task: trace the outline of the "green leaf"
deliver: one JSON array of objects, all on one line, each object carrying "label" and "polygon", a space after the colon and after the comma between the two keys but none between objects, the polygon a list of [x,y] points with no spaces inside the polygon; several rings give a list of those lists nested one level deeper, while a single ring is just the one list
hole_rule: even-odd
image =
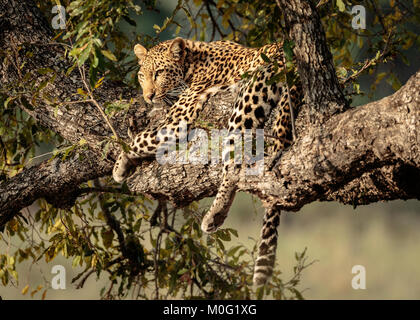
[{"label": "green leaf", "polygon": [[75,62],[66,72],[66,76],[68,77],[70,75],[77,65]]},{"label": "green leaf", "polygon": [[380,82],[387,74],[387,72],[380,72],[382,73],[378,73],[376,77],[376,82]]},{"label": "green leaf", "polygon": [[14,98],[15,97],[9,97],[5,100],[4,104],[4,108],[7,109],[8,105]]},{"label": "green leaf", "polygon": [[99,63],[99,59],[97,55],[96,50],[93,50],[93,54],[91,67],[96,68],[98,67]]},{"label": "green leaf", "polygon": [[241,247],[243,246],[239,245],[237,246],[236,246],[230,249],[229,250],[227,254],[229,256],[233,257],[239,249],[243,248]]},{"label": "green leaf", "polygon": [[221,240],[226,241],[230,241],[231,239],[230,233],[226,230],[219,230],[217,233],[218,236]]},{"label": "green leaf", "polygon": [[75,256],[74,260],[73,258],[72,267],[74,268],[79,265],[81,264],[82,260],[81,261],[81,256]]},{"label": "green leaf", "polygon": [[107,58],[112,61],[117,61],[117,59],[113,53],[108,50],[101,50],[102,54]]},{"label": "green leaf", "polygon": [[264,287],[262,286],[260,287],[258,287],[256,292],[257,298],[257,300],[262,300],[262,299],[264,295]]},{"label": "green leaf", "polygon": [[283,51],[285,55],[286,59],[286,61],[292,61],[293,59],[293,54],[294,42],[289,40],[285,40],[283,44]]},{"label": "green leaf", "polygon": [[291,292],[295,294],[296,298],[299,300],[304,300],[304,298],[300,292],[295,288],[291,287],[293,288],[288,288]]},{"label": "green leaf", "polygon": [[40,91],[45,88],[50,80],[51,79],[47,79],[47,80],[42,81],[37,89],[37,91]]},{"label": "green leaf", "polygon": [[238,238],[238,234],[237,230],[230,228],[226,229],[228,231],[233,235]]},{"label": "green leaf", "polygon": [[336,1],[337,7],[338,7],[340,12],[344,12],[345,10],[345,5],[343,1],[342,0],[338,0]]},{"label": "green leaf", "polygon": [[48,68],[41,68],[37,69],[37,72],[42,75],[43,75],[54,72],[54,70],[50,68],[46,67]]},{"label": "green leaf", "polygon": [[182,269],[177,272],[178,275],[182,275],[188,272],[189,270],[185,268]]},{"label": "green leaf", "polygon": [[387,79],[387,83],[392,86],[392,88],[396,91],[400,88],[402,84],[401,83],[394,73],[391,73]]},{"label": "green leaf", "polygon": [[89,56],[91,52],[92,46],[92,44],[91,41],[81,53],[78,58],[78,62],[79,66],[83,65],[85,63]]},{"label": "green leaf", "polygon": [[89,94],[81,88],[78,88],[77,91],[78,94],[82,96],[86,96],[85,97]]}]

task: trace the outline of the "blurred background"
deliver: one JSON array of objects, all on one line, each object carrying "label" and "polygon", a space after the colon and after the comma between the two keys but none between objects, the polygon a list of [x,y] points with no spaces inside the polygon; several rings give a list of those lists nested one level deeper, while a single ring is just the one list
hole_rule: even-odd
[{"label": "blurred background", "polygon": [[[411,200],[371,204],[355,208],[334,203],[314,203],[307,205],[297,213],[283,213],[279,229],[279,241],[276,267],[280,269],[287,280],[292,274],[295,252],[300,252],[307,248],[308,261],[316,261],[308,269],[304,270],[302,281],[303,296],[308,299],[420,299],[420,201]],[[223,226],[238,230],[239,237],[233,239],[229,245],[234,246],[239,243],[252,247],[259,235],[263,214],[259,201],[248,194],[240,193],[236,198],[228,218]],[[52,279],[51,268],[58,263],[66,267],[67,279],[71,279],[83,269],[71,267],[71,261],[59,256],[49,265],[42,259],[34,264],[24,262],[18,265],[19,285],[12,281],[5,287],[0,285],[0,296],[4,299],[40,299],[40,293],[22,295],[21,290],[29,283],[38,284]],[[77,289],[68,282],[66,290],[48,290],[46,299],[100,299],[99,289],[108,281],[105,277],[97,280],[94,276],[89,278],[82,289]],[[155,32],[154,25],[162,25],[166,17],[170,16],[178,2],[173,0],[157,1],[159,11],[145,11],[141,17],[131,16],[137,23],[137,29],[144,33],[153,36]],[[383,72],[392,67],[402,85],[420,66],[417,50],[413,48],[405,53],[410,66],[397,58],[394,63],[383,67],[378,71]],[[394,92],[390,83],[383,81],[378,84],[373,95],[358,96],[353,102],[355,106],[384,97]],[[366,290],[354,290],[350,284],[354,275],[351,268],[356,265],[363,265],[366,270]],[[360,78],[361,90],[368,90],[374,80],[367,75]],[[160,34],[160,41],[175,37],[174,29],[169,29]],[[359,62],[366,58],[366,48],[353,52]],[[0,244],[0,252],[6,252],[10,245],[4,237]],[[188,37],[188,26],[181,26],[178,36]],[[204,209],[211,204],[212,198],[201,200],[199,206]],[[121,22],[121,29],[130,28],[126,22]],[[44,153],[52,147],[45,146],[39,153]],[[36,204],[28,210],[36,211]],[[418,32],[418,26],[414,26],[414,32]]]}]

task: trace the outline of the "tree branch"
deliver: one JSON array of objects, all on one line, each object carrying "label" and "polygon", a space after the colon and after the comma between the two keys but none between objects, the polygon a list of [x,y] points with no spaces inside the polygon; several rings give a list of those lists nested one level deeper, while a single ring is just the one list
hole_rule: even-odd
[{"label": "tree branch", "polygon": [[[297,123],[298,139],[290,149],[284,153],[277,165],[279,178],[272,172],[267,172],[261,177],[242,177],[239,189],[258,195],[265,202],[274,202],[283,209],[297,211],[305,204],[315,201],[338,201],[345,204],[360,205],[383,200],[420,198],[420,142],[420,70],[397,93],[385,98],[331,117],[321,126],[307,126],[304,115],[299,115]],[[220,167],[208,165],[160,165],[154,162],[142,165],[128,181],[129,187],[133,191],[159,197],[163,196],[180,206],[195,200],[214,195],[220,182]],[[218,104],[210,99],[209,104],[215,109]]]},{"label": "tree branch", "polygon": [[[317,14],[313,8],[301,2],[305,9],[300,16],[290,20],[291,37],[296,41],[295,52],[308,103],[296,118],[297,139],[289,150],[285,151],[277,166],[278,176],[268,171],[263,177],[241,177],[240,189],[257,195],[268,205],[277,204],[281,209],[298,210],[304,205],[313,201],[338,201],[348,204],[359,205],[384,200],[419,198],[420,164],[419,140],[420,116],[420,71],[415,75],[396,93],[379,101],[332,115],[347,108],[341,93],[324,36],[308,36],[317,32]],[[86,181],[111,174],[112,162],[120,148],[118,144],[112,144],[106,157],[102,156],[104,145],[112,134],[95,106],[77,96],[77,89],[82,87],[82,80],[76,72],[64,75],[72,63],[64,57],[64,49],[59,45],[50,43],[51,33],[36,8],[28,1],[0,0],[0,12],[8,12],[0,16],[0,47],[2,58],[0,66],[0,80],[2,92],[9,95],[15,94],[10,88],[28,74],[38,85],[50,76],[37,73],[38,68],[51,68],[57,76],[37,95],[26,91],[19,96],[23,104],[15,105],[25,110],[41,124],[56,132],[68,141],[75,144],[85,138],[89,150],[81,150],[76,156],[64,161],[57,158],[24,170],[19,174],[0,184],[0,225],[4,224],[22,209],[41,197],[59,206],[71,205],[80,192],[79,185]],[[216,194],[220,181],[220,167],[208,165],[160,165],[154,161],[144,161],[128,181],[131,190],[159,199],[168,200],[179,206]],[[113,116],[110,120],[120,137],[127,140],[128,117],[135,117],[140,131],[155,126],[163,119],[166,110],[149,110],[136,91],[114,82],[104,81],[103,85],[95,90],[95,97],[102,106],[122,99],[130,104],[129,110]],[[219,128],[226,127],[233,97],[226,93],[216,95],[206,103],[197,124],[210,123]],[[285,14],[293,16],[296,1],[280,2],[285,8]],[[308,115],[314,116],[318,111],[324,115],[321,125],[308,121]]]},{"label": "tree branch", "polygon": [[36,200],[40,198],[45,198],[49,202],[60,208],[66,208],[71,207],[76,199],[81,194],[78,190],[80,184],[89,180],[106,175],[110,174],[112,167],[112,161],[100,161],[97,153],[90,151],[83,151],[64,161],[57,157],[50,162],[46,161],[42,163],[26,169],[9,180],[0,183],[0,228],[22,209],[30,205]]}]

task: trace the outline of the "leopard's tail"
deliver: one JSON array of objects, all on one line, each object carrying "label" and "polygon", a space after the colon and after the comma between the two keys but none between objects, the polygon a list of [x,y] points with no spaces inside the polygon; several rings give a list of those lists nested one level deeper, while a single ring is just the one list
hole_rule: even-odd
[{"label": "leopard's tail", "polygon": [[277,240],[278,236],[277,231],[280,221],[280,217],[281,211],[278,207],[274,206],[266,209],[263,222],[263,226],[261,230],[261,237],[254,269],[253,281],[254,285],[264,285],[268,281],[272,274],[275,262],[276,251],[277,245]]}]

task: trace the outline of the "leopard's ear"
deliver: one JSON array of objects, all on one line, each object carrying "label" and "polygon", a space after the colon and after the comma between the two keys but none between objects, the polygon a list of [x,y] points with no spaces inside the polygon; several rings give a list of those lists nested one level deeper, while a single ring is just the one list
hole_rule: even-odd
[{"label": "leopard's ear", "polygon": [[179,37],[175,39],[174,39],[171,44],[169,48],[169,54],[174,60],[178,61],[182,60],[185,56],[185,49],[186,45],[184,39],[183,39]]},{"label": "leopard's ear", "polygon": [[141,45],[140,44],[136,44],[134,48],[134,52],[138,59],[139,64],[141,64],[145,57],[147,53],[147,49]]}]

